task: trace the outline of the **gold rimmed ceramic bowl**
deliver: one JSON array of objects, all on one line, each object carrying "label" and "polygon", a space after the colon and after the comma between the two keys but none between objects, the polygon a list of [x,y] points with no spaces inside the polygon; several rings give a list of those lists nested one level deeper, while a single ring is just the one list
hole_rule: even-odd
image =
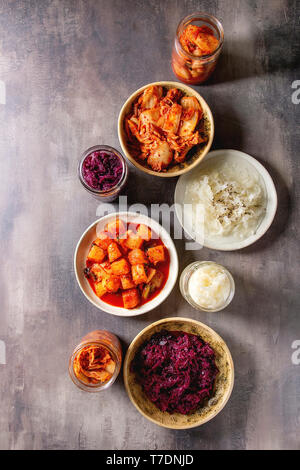
[{"label": "gold rimmed ceramic bowl", "polygon": [[[160,426],[172,429],[186,429],[199,426],[209,421],[217,415],[225,406],[232,392],[234,381],[234,366],[230,352],[225,342],[216,332],[206,325],[193,319],[176,317],[161,320],[154,323],[145,328],[134,338],[127,351],[124,363],[123,373],[125,386],[130,399],[139,412],[146,418],[151,421]],[[200,408],[191,414],[185,415],[178,413],[171,414],[167,412],[162,412],[147,398],[140,385],[135,373],[131,367],[131,363],[140,347],[145,341],[150,339],[153,334],[165,329],[172,331],[182,331],[200,336],[204,341],[208,342],[215,352],[216,358],[216,364],[220,372],[216,378],[213,396]]]},{"label": "gold rimmed ceramic bowl", "polygon": [[[136,90],[125,102],[120,112],[118,120],[118,134],[121,147],[123,152],[129,161],[137,168],[147,174],[162,177],[172,177],[179,176],[186,173],[198,165],[209,151],[211,147],[214,135],[214,120],[210,109],[203,97],[192,88],[182,83],[169,81],[160,81],[158,82],[150,83]],[[162,172],[158,172],[151,169],[146,163],[140,162],[132,155],[128,146],[128,140],[124,126],[125,116],[131,111],[133,103],[140,94],[148,87],[154,85],[158,85],[168,89],[176,87],[181,90],[185,96],[194,96],[199,102],[203,110],[204,116],[204,131],[207,136],[207,140],[205,143],[195,146],[195,148],[191,150],[191,154],[185,162],[177,164]]]}]

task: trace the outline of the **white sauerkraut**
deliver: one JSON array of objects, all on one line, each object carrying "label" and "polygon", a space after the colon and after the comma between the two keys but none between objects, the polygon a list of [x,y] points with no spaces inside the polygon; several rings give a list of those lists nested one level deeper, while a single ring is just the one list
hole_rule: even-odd
[{"label": "white sauerkraut", "polygon": [[198,269],[190,276],[188,287],[190,296],[197,305],[206,309],[217,309],[225,305],[230,293],[230,282],[228,276],[220,266],[211,264],[207,265],[200,265]]},{"label": "white sauerkraut", "polygon": [[[265,193],[263,184],[258,173],[254,168],[246,166],[237,166],[235,163],[226,161],[221,159],[219,163],[215,163],[207,166],[189,179],[185,193],[184,204],[192,204],[192,209],[193,219],[192,223],[194,232],[199,232],[203,227],[200,227],[201,221],[204,221],[204,232],[205,237],[231,237],[239,240],[247,238],[255,232],[265,212]],[[200,213],[202,217],[198,217]]]}]

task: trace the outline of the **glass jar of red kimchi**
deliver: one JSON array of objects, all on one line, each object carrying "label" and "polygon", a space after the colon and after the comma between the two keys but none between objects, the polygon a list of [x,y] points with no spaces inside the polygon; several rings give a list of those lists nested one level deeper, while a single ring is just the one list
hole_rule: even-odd
[{"label": "glass jar of red kimchi", "polygon": [[75,349],[70,357],[69,366],[69,371],[72,381],[80,388],[85,391],[91,392],[95,392],[109,388],[115,381],[120,371],[122,359],[122,351],[120,341],[115,335],[108,331],[104,330],[97,330],[89,333],[82,339],[80,343]]},{"label": "glass jar of red kimchi", "polygon": [[172,55],[172,64],[173,72],[179,80],[188,84],[196,85],[206,81],[215,69],[223,45],[224,37],[224,31],[221,24],[214,16],[200,12],[196,12],[182,19],[177,28]]}]

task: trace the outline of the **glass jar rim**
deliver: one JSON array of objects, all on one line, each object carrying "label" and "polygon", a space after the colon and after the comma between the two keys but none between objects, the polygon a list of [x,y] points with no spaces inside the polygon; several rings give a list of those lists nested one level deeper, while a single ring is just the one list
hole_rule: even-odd
[{"label": "glass jar rim", "polygon": [[[198,310],[207,312],[212,313],[220,311],[226,308],[231,302],[234,296],[235,292],[235,284],[234,279],[232,275],[228,269],[222,265],[213,261],[196,261],[191,263],[185,268],[181,274],[180,279],[180,289],[181,293],[190,305]],[[206,308],[198,304],[193,300],[188,291],[188,283],[192,274],[197,270],[199,266],[204,266],[207,265],[214,265],[220,267],[227,276],[229,280],[230,284],[230,291],[226,300],[222,305],[217,308]]]},{"label": "glass jar rim", "polygon": [[[113,384],[118,376],[120,371],[121,365],[120,361],[116,353],[106,342],[99,340],[93,341],[82,341],[74,350],[70,358],[69,363],[69,374],[74,384],[84,391],[95,392],[107,389]],[[89,384],[82,381],[76,376],[73,366],[76,355],[84,348],[88,346],[101,346],[109,351],[116,366],[113,374],[111,378],[107,382],[94,384]]]},{"label": "glass jar rim", "polygon": [[[79,161],[78,168],[78,172],[79,180],[86,190],[92,194],[100,196],[108,196],[112,194],[124,184],[127,178],[128,172],[128,167],[124,157],[119,151],[112,147],[107,145],[103,145],[99,144],[91,147],[84,151],[81,156]],[[113,186],[107,190],[98,190],[91,187],[87,184],[82,174],[82,166],[87,156],[93,152],[97,151],[101,151],[101,150],[110,152],[114,154],[118,157],[122,164],[122,175],[119,181]]]},{"label": "glass jar rim", "polygon": [[[176,45],[178,45],[183,53],[189,58],[195,60],[199,60],[208,59],[215,56],[221,49],[223,45],[224,41],[224,30],[222,25],[220,21],[214,16],[210,14],[199,11],[197,11],[183,18],[179,23],[176,29]],[[180,29],[183,25],[185,25],[190,22],[199,18],[204,20],[209,19],[214,23],[218,30],[220,35],[219,44],[217,48],[211,53],[206,55],[200,56],[196,56],[186,51],[182,46],[179,39]]]}]

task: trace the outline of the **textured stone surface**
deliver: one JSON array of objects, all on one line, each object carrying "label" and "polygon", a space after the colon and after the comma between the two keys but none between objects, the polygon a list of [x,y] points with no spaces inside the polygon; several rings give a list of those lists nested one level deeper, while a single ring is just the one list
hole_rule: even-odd
[{"label": "textured stone surface", "polygon": [[[292,82],[299,78],[299,2],[284,0],[157,1],[35,0],[1,0],[0,5],[0,71],[1,89],[0,110],[0,200],[1,300],[0,339],[6,343],[7,365],[0,364],[0,448],[23,449],[135,449],[258,449],[299,448],[300,403],[300,366],[291,364],[292,342],[300,338],[299,299],[299,105],[291,104]],[[118,147],[117,118],[121,106],[130,93],[142,85],[155,80],[174,79],[170,66],[170,54],[176,26],[180,18],[198,9],[214,13],[224,24],[226,44],[217,70],[211,82],[198,88],[211,107],[217,125],[213,148],[237,148],[259,159],[273,175],[279,198],[278,214],[270,230],[257,244],[238,252],[226,253],[203,250],[185,253],[183,241],[177,241],[181,270],[194,259],[209,259],[224,263],[236,278],[236,296],[229,308],[218,314],[197,313],[182,299],[177,286],[167,301],[153,312],[137,318],[117,318],[97,310],[81,294],[73,273],[73,253],[80,234],[96,217],[97,203],[80,187],[76,173],[79,154],[91,145],[102,143]],[[108,393],[90,395],[78,390],[68,377],[67,368],[70,353],[83,335],[96,328],[106,328],[117,334],[126,346],[142,328],[155,320],[171,315],[197,318],[217,330],[231,348],[236,370],[236,383],[230,402],[218,417],[201,428],[180,432],[160,428],[142,418],[127,399],[121,377]],[[128,194],[130,202],[171,203],[176,182],[147,177],[131,169]]]}]

